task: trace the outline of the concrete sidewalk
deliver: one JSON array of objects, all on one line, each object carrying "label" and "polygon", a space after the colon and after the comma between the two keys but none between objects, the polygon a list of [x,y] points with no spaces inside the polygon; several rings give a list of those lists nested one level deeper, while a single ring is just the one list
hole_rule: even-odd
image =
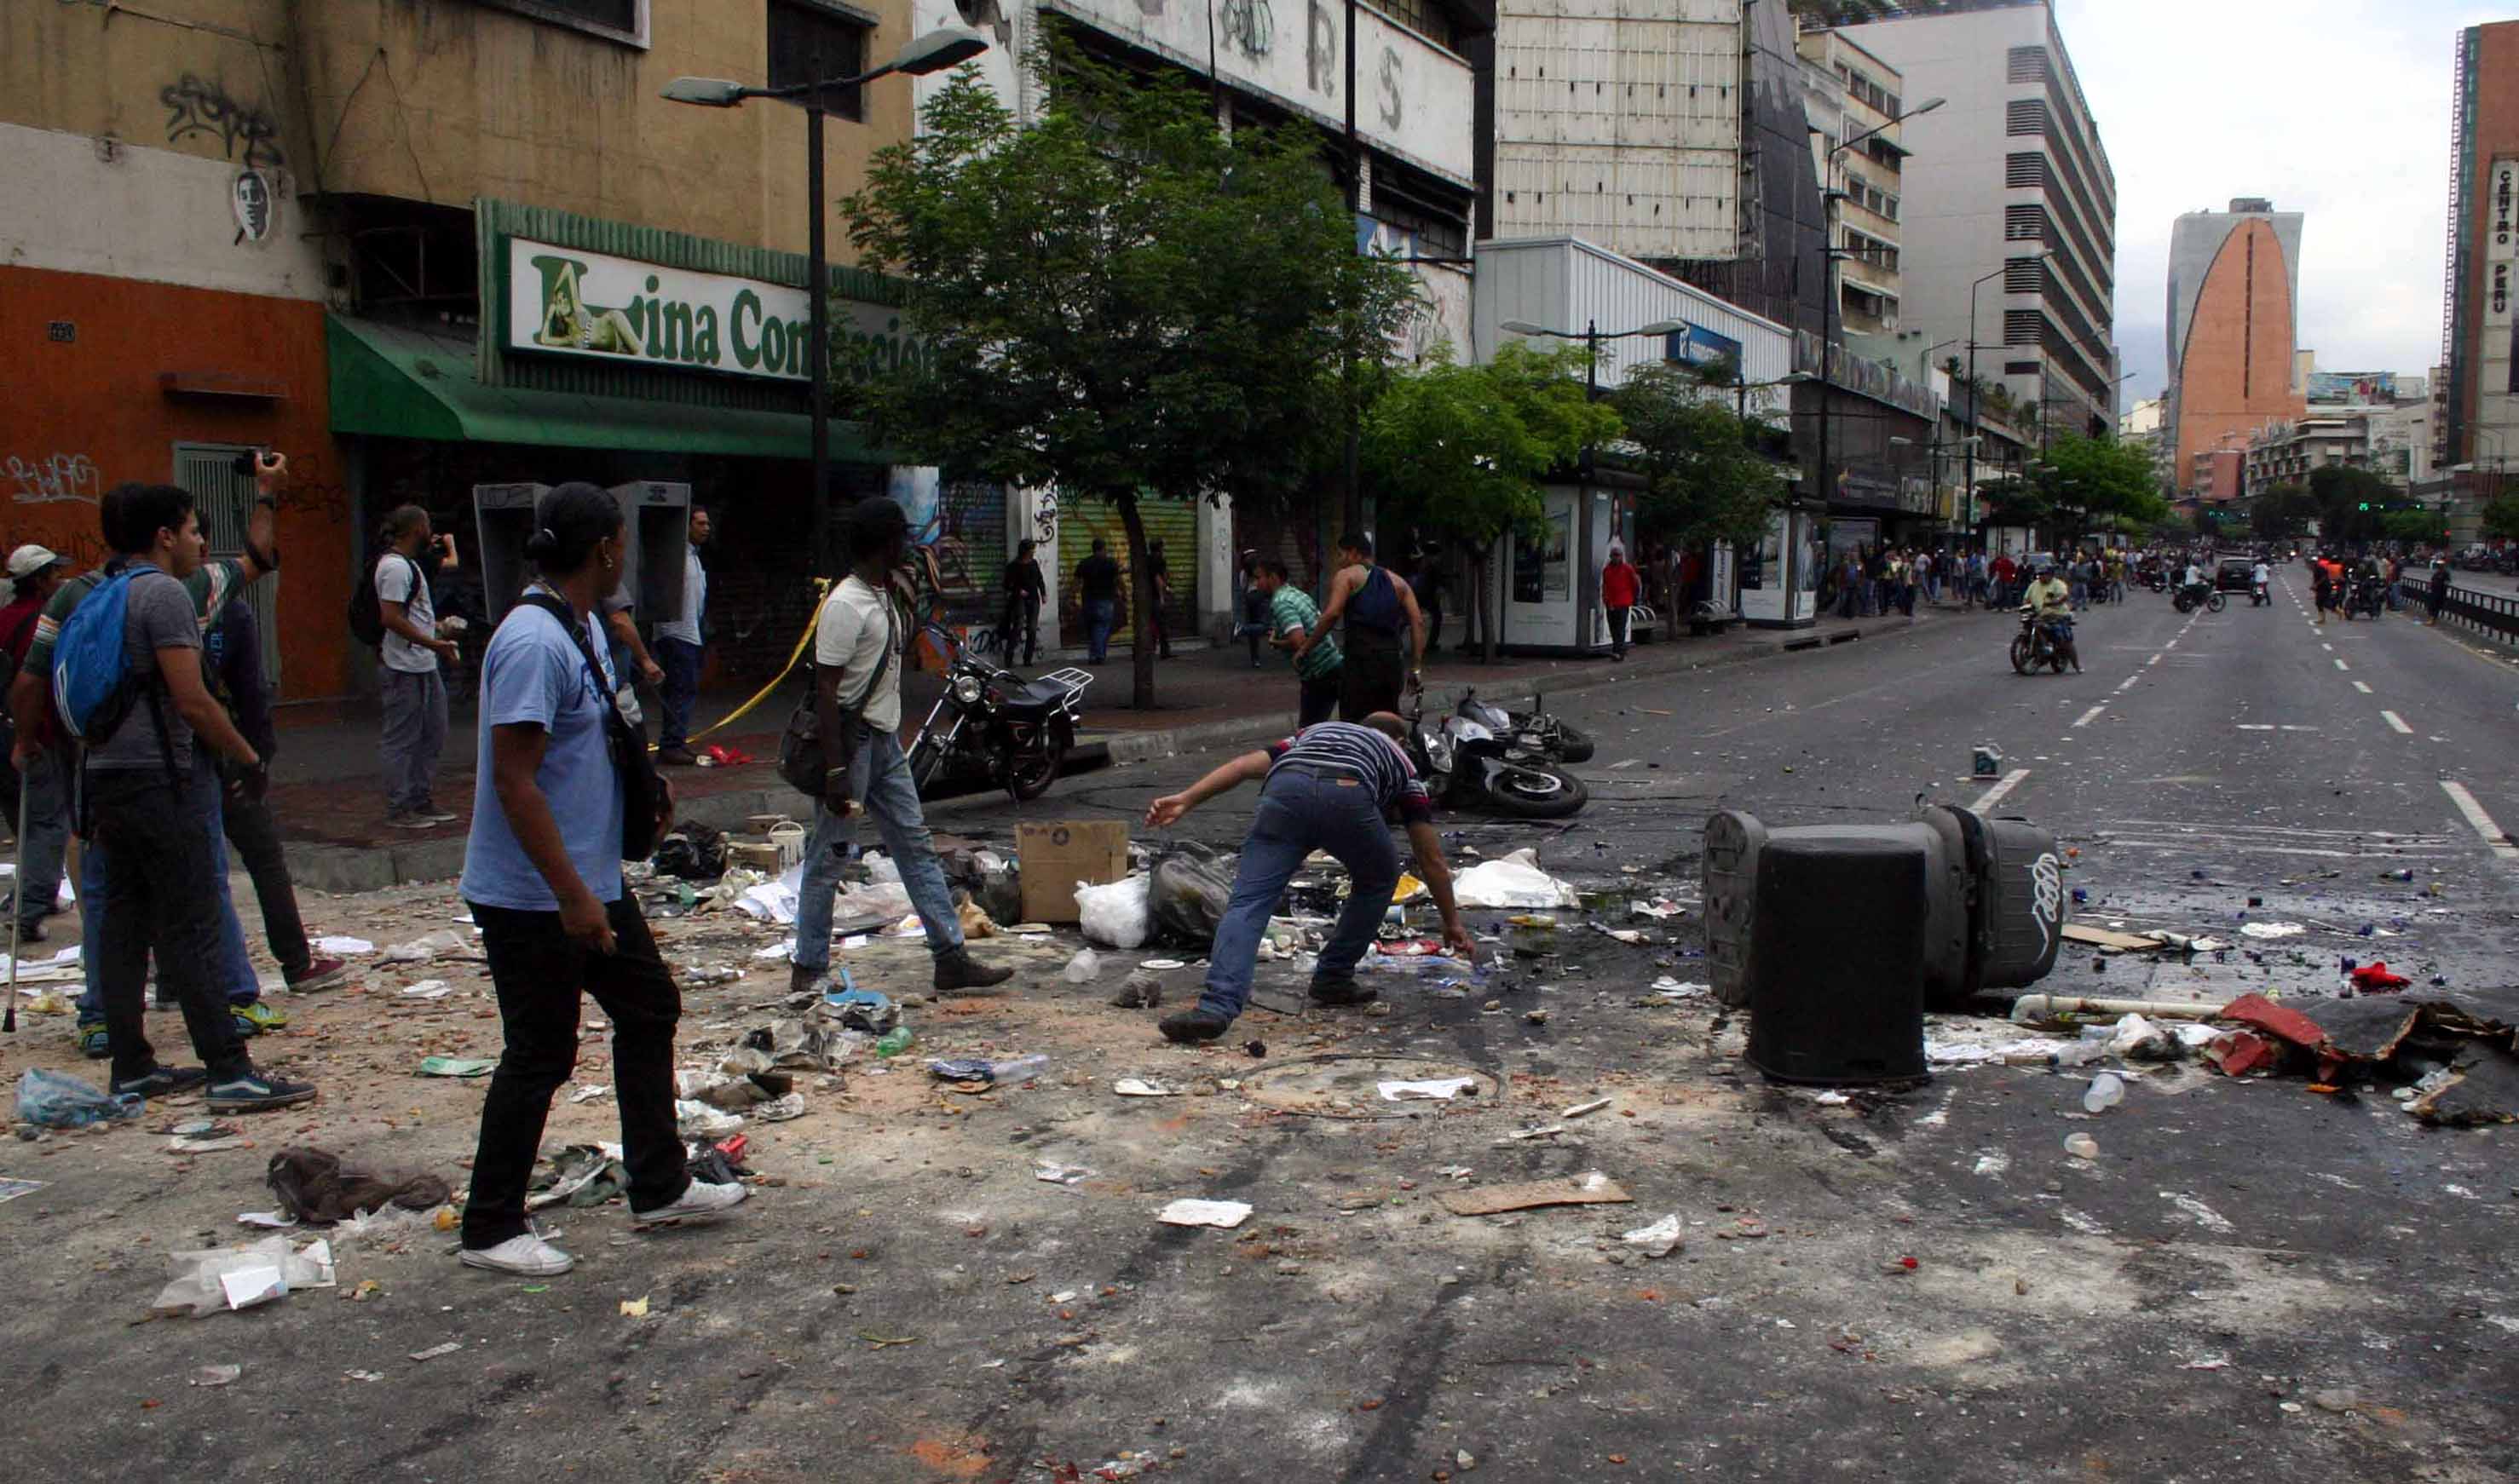
[{"label": "concrete sidewalk", "polygon": [[[284,717],[271,799],[288,842],[291,870],[300,885],[325,892],[358,892],[459,875],[475,793],[475,722],[468,708],[458,709],[438,774],[437,801],[460,820],[420,832],[388,827],[376,778],[376,721],[374,713],[333,707]],[[1069,760],[1070,773],[1269,739],[1292,728],[1295,684],[1283,658],[1265,655],[1257,671],[1239,646],[1182,648],[1157,666],[1157,705],[1141,712],[1125,704],[1131,682],[1128,657],[1119,653],[1096,671],[1080,744]],[[1808,630],[1775,631],[1736,627],[1724,635],[1639,644],[1622,664],[1607,658],[1508,657],[1491,666],[1448,654],[1426,668],[1430,703],[1448,706],[1465,687],[1517,706],[1530,698],[1760,661],[1909,628],[1958,610],[1921,610],[1916,618],[1829,619]],[[703,737],[754,760],[732,767],[669,769],[683,816],[730,829],[759,813],[810,818],[810,802],[774,775],[777,737],[802,689],[793,679],[732,723]],[[915,672],[905,680],[905,730],[913,732],[937,694],[938,677]],[[742,703],[749,692],[703,696],[696,720],[710,725]],[[933,801],[932,812],[999,798],[994,790]]]}]

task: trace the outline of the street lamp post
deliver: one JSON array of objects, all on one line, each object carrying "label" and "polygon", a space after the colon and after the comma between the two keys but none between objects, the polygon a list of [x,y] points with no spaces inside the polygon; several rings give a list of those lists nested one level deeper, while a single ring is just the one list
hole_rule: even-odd
[{"label": "street lamp post", "polygon": [[807,113],[807,166],[810,208],[808,266],[813,572],[819,576],[829,559],[828,416],[829,413],[828,301],[823,123],[827,110],[822,100],[831,92],[894,74],[925,75],[957,65],[987,50],[991,42],[978,31],[962,26],[945,26],[921,33],[885,64],[856,75],[774,88],[754,87],[724,79],[684,76],[673,79],[661,92],[666,101],[729,109],[754,97],[800,104]]},{"label": "street lamp post", "polygon": [[[1939,109],[1947,100],[1936,96],[1831,148],[1825,156],[1822,274],[1824,300],[1821,355],[1817,487],[1822,510],[1826,511],[1831,488],[1831,408],[1834,384],[1834,338],[1840,290],[1835,264],[1844,256],[1835,243],[1836,202],[1841,194],[1834,184],[1837,156],[1853,147],[1906,120]],[[1796,582],[1807,576],[1797,571],[1799,502],[1797,492],[1788,504],[1783,626],[1797,625]]]}]

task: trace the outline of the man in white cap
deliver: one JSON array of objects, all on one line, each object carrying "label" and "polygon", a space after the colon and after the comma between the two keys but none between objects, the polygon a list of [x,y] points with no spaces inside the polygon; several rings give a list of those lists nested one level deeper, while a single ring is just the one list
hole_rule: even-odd
[{"label": "man in white cap", "polygon": [[[12,896],[10,907],[19,914],[21,941],[43,941],[43,922],[56,909],[68,832],[68,788],[60,751],[45,745],[23,766],[25,815],[18,817],[18,779],[0,777],[7,789],[6,807],[22,841],[22,898]],[[0,609],[0,691],[22,664],[43,607],[69,573],[65,560],[41,545],[26,544],[10,552],[5,566],[10,585],[9,600]],[[35,717],[8,720],[13,732],[21,726],[34,728],[39,740],[49,741],[49,710]]]}]

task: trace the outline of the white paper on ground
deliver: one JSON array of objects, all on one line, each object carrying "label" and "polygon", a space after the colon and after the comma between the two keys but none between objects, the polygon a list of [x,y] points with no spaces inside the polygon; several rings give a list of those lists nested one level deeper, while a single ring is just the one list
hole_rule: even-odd
[{"label": "white paper on ground", "polygon": [[1179,1095],[1176,1089],[1136,1078],[1125,1078],[1115,1083],[1113,1090],[1119,1095],[1128,1097],[1167,1097]]},{"label": "white paper on ground", "polygon": [[1674,1212],[1650,1225],[1625,1232],[1620,1238],[1623,1243],[1639,1249],[1647,1258],[1666,1257],[1680,1243],[1682,1232],[1680,1219]]},{"label": "white paper on ground", "polygon": [[1239,1201],[1182,1199],[1171,1201],[1158,1213],[1159,1220],[1166,1224],[1231,1229],[1237,1227],[1252,1214],[1253,1206]]},{"label": "white paper on ground", "polygon": [[333,935],[318,938],[312,945],[317,952],[328,955],[365,955],[376,952],[376,943],[366,938],[348,936]]},{"label": "white paper on ground", "polygon": [[1379,1096],[1385,1101],[1450,1100],[1475,1084],[1475,1078],[1468,1075],[1448,1078],[1406,1080],[1386,1080],[1378,1083]]},{"label": "white paper on ground", "polygon": [[452,993],[452,986],[444,981],[431,979],[415,982],[398,991],[398,996],[422,1000],[432,1000],[443,999]]}]

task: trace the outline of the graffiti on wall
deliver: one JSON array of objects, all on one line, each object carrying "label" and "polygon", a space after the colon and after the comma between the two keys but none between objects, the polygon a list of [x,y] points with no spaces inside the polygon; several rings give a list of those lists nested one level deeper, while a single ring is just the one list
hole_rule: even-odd
[{"label": "graffiti on wall", "polygon": [[1032,538],[1045,546],[1054,546],[1058,540],[1059,522],[1059,499],[1055,489],[1045,488],[1032,494],[1033,513]]},{"label": "graffiti on wall", "polygon": [[247,169],[277,168],[285,164],[278,123],[266,110],[234,98],[218,83],[188,73],[160,90],[160,102],[169,111],[165,137],[170,144],[201,134],[216,139],[225,157],[239,159]]},{"label": "graffiti on wall", "polygon": [[1403,115],[1403,96],[1401,86],[1401,60],[1395,47],[1386,44],[1381,53],[1376,77],[1376,108],[1384,126],[1393,132],[1400,128]]},{"label": "graffiti on wall", "polygon": [[73,502],[98,504],[103,490],[100,470],[87,455],[55,452],[47,458],[31,459],[13,455],[0,464],[0,475],[12,488],[11,500],[16,503],[34,504]]},{"label": "graffiti on wall", "polygon": [[1306,23],[1306,63],[1308,83],[1314,90],[1327,94],[1335,91],[1341,80],[1338,74],[1338,31],[1330,10],[1324,0],[1309,0]]},{"label": "graffiti on wall", "polygon": [[1226,41],[1246,56],[1255,60],[1268,56],[1273,49],[1273,17],[1267,0],[1220,0],[1219,27]]}]

